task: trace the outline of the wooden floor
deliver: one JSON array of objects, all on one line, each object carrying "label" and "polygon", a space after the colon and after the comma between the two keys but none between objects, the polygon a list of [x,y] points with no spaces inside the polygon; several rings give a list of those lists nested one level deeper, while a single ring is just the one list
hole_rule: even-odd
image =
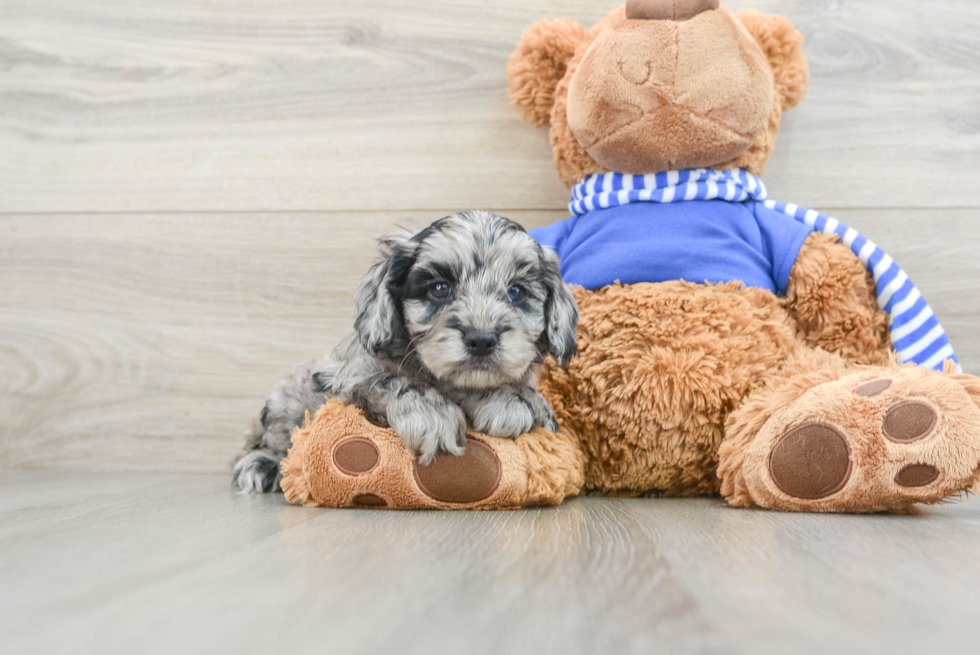
[{"label": "wooden floor", "polygon": [[[331,512],[285,507],[281,497],[246,498],[229,493],[227,474],[244,426],[288,367],[330,349],[351,324],[353,287],[374,256],[374,239],[397,224],[423,225],[451,211],[482,207],[533,227],[566,217],[568,195],[553,170],[546,132],[521,123],[506,100],[505,64],[523,29],[540,17],[572,16],[588,26],[617,5],[619,0],[124,0],[0,0],[0,470],[0,512],[0,652],[424,652],[916,652],[975,648],[980,602],[980,503],[926,509],[918,516],[827,517],[732,511],[716,501],[578,499],[557,510],[486,514]],[[785,14],[805,33],[811,93],[788,114],[764,179],[773,197],[826,211],[872,237],[905,268],[939,315],[967,371],[980,373],[980,4],[974,0],[731,0],[730,6]]]},{"label": "wooden floor", "polygon": [[575,499],[556,509],[482,513],[392,512],[369,510],[311,510],[286,505],[280,496],[245,496],[231,492],[225,476],[202,474],[94,474],[17,471],[0,477],[0,653],[47,653],[562,653],[958,653],[975,651],[980,581],[980,500],[922,510],[915,515],[810,516],[730,509],[719,500]]}]

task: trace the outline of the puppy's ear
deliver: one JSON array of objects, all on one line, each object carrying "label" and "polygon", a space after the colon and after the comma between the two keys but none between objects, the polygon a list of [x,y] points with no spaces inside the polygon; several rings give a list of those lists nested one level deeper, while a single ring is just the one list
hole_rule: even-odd
[{"label": "puppy's ear", "polygon": [[565,367],[577,352],[575,329],[579,319],[579,312],[575,299],[570,290],[561,277],[559,260],[556,254],[548,248],[541,247],[541,258],[544,274],[544,282],[547,292],[545,304],[545,333],[548,351],[561,367]]},{"label": "puppy's ear", "polygon": [[382,257],[361,280],[355,296],[356,317],[354,327],[362,346],[370,353],[377,354],[391,349],[395,342],[403,333],[400,308],[396,296],[415,260],[415,252],[418,244],[410,239],[416,232],[412,230],[404,230],[382,238],[379,242],[379,250]]},{"label": "puppy's ear", "polygon": [[520,43],[510,58],[506,71],[510,84],[508,92],[509,98],[523,119],[538,127],[548,125],[554,101],[555,88],[566,73],[567,65],[585,36],[584,28],[572,19],[547,20],[543,19],[525,30]]}]

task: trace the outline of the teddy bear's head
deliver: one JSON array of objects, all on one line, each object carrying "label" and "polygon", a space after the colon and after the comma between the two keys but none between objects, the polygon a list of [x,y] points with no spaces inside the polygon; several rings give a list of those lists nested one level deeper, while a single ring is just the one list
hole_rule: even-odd
[{"label": "teddy bear's head", "polygon": [[612,171],[641,174],[686,168],[744,168],[761,175],[773,148],[782,112],[798,104],[806,92],[808,72],[800,35],[785,18],[746,10],[736,16],[717,0],[630,0],[588,30],[570,19],[542,20],[529,28],[508,63],[509,96],[523,118],[538,126],[550,125],[555,164],[562,181],[570,187],[591,173]]}]

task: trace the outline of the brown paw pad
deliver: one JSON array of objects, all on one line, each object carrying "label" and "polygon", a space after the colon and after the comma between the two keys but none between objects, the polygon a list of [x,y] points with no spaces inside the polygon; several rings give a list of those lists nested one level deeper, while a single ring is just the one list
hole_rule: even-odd
[{"label": "brown paw pad", "polygon": [[362,508],[377,508],[387,506],[387,501],[378,495],[371,493],[364,493],[356,496],[352,499],[351,504],[353,507]]},{"label": "brown paw pad", "polygon": [[797,498],[813,500],[827,497],[841,490],[849,479],[851,471],[850,451],[846,441],[837,430],[827,424],[809,424],[793,429],[778,440],[769,457],[769,469],[772,479],[780,490],[789,495]]},{"label": "brown paw pad", "polygon": [[898,472],[895,477],[895,482],[900,485],[906,487],[918,487],[925,486],[936,480],[939,476],[939,472],[937,468],[931,465],[919,463],[907,465]]},{"label": "brown paw pad", "polygon": [[497,488],[500,482],[502,470],[501,464],[497,456],[489,446],[474,439],[470,439],[462,456],[441,455],[427,466],[420,466],[416,460],[414,464],[414,473],[416,482],[421,491],[435,500],[451,503],[470,503],[480,501],[490,497]]},{"label": "brown paw pad", "polygon": [[935,411],[926,403],[918,400],[907,400],[893,406],[886,413],[882,427],[885,437],[894,442],[903,443],[910,443],[924,438],[930,434],[938,421],[938,417]]},{"label": "brown paw pad", "polygon": [[380,460],[380,454],[375,444],[366,438],[355,436],[343,440],[336,445],[333,451],[333,462],[337,469],[348,475],[354,476],[363,475],[372,471],[378,464]]},{"label": "brown paw pad", "polygon": [[856,395],[866,397],[873,397],[880,394],[890,387],[892,383],[892,379],[882,378],[865,383],[860,385],[853,390],[853,394]]}]

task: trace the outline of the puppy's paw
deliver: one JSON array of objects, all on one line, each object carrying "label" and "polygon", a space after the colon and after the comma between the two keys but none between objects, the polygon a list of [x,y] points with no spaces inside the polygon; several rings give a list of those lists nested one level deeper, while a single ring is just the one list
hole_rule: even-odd
[{"label": "puppy's paw", "polygon": [[547,400],[538,391],[534,390],[529,394],[525,394],[525,399],[531,407],[534,418],[534,426],[542,428],[550,432],[555,433],[559,432],[559,426],[554,412]]},{"label": "puppy's paw", "polygon": [[427,389],[423,391],[412,391],[405,393],[392,402],[387,411],[387,419],[391,426],[418,457],[421,465],[428,465],[441,451],[460,456],[464,451],[466,428],[466,420],[463,411],[456,405],[448,401],[435,390]]},{"label": "puppy's paw", "polygon": [[531,430],[535,424],[535,417],[531,404],[510,389],[502,389],[496,393],[471,404],[470,409],[470,419],[473,429],[491,436],[513,438]]},{"label": "puppy's paw", "polygon": [[236,461],[233,471],[233,485],[240,489],[243,493],[267,493],[279,490],[279,481],[281,477],[279,464],[282,456],[263,449],[256,449],[248,452]]},{"label": "puppy's paw", "polygon": [[554,414],[548,406],[549,413],[545,415],[543,414],[535,417],[535,426],[540,427],[551,433],[556,433],[559,431],[560,427]]}]

